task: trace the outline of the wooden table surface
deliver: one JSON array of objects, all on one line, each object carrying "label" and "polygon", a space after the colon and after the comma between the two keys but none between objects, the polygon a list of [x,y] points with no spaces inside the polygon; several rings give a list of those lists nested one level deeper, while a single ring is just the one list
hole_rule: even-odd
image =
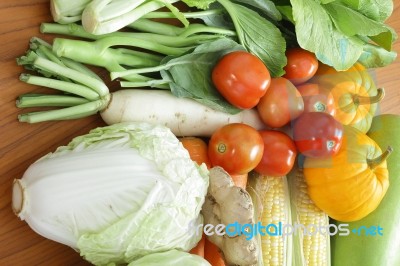
[{"label": "wooden table surface", "polygon": [[[16,117],[20,111],[15,106],[15,100],[18,95],[29,92],[42,90],[36,87],[19,82],[18,76],[24,70],[15,64],[15,58],[23,54],[27,50],[29,39],[33,36],[39,36],[50,41],[50,36],[44,36],[39,33],[39,26],[41,22],[51,22],[48,0],[1,0],[0,5],[0,122],[0,265],[8,265],[12,266],[27,265],[88,265],[75,251],[68,247],[45,239],[31,230],[26,223],[19,220],[13,213],[11,207],[11,190],[13,179],[21,177],[29,165],[42,156],[60,146],[68,143],[73,137],[83,134],[96,127],[104,125],[99,116],[94,116],[83,119],[72,121],[40,123],[32,125],[18,122]],[[380,113],[400,114],[400,62],[398,58],[392,65],[376,70],[377,85],[386,89],[386,95],[380,106]],[[400,0],[396,0],[394,12],[387,23],[400,33]],[[400,50],[400,42],[397,41],[394,48],[399,54]]]}]

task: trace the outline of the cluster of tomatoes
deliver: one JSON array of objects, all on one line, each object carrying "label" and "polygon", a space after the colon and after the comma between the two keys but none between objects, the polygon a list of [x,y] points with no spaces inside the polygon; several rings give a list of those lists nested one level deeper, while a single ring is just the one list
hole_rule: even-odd
[{"label": "cluster of tomatoes", "polygon": [[[218,130],[211,136],[209,144],[209,157],[213,165],[219,165],[231,174],[244,174],[254,170],[260,174],[272,176],[284,176],[292,169],[298,152],[311,157],[324,157],[331,156],[337,153],[342,143],[343,125],[334,119],[335,109],[334,99],[328,90],[308,81],[314,76],[318,68],[318,61],[314,54],[299,48],[293,48],[286,51],[287,63],[284,77],[271,78],[268,69],[259,58],[245,51],[238,51],[230,53],[221,58],[214,68],[212,74],[213,83],[225,99],[233,105],[242,109],[256,108],[260,117],[268,129],[259,131],[245,124],[237,123],[224,126]],[[289,125],[290,133],[286,132]]]}]

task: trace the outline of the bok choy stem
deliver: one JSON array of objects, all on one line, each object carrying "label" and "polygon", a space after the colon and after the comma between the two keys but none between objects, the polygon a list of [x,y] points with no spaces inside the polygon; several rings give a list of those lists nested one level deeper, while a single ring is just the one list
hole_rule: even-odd
[{"label": "bok choy stem", "polygon": [[[107,4],[111,1],[96,0],[86,6],[82,14],[82,24],[86,31],[95,34],[103,34],[116,31],[132,23],[146,14],[152,11],[165,7],[171,8],[170,5],[171,4],[179,1],[177,0],[151,1],[128,1],[132,6],[127,6],[123,9],[117,8],[111,8],[109,11]],[[120,6],[120,1],[116,4]],[[120,11],[124,11],[123,15]]]},{"label": "bok choy stem", "polygon": [[75,22],[81,20],[82,13],[84,9],[92,0],[76,0],[72,1],[58,0],[51,0],[50,3],[50,10],[54,21],[62,24]]},{"label": "bok choy stem", "polygon": [[22,122],[34,123],[47,121],[54,120],[60,120],[75,119],[84,117],[95,114],[106,107],[110,99],[110,95],[107,95],[105,98],[90,102],[70,107],[60,109],[45,111],[34,112],[22,114],[18,116],[19,121]]},{"label": "bok choy stem", "polygon": [[[152,43],[168,46],[172,48],[175,47],[193,47],[193,46],[219,37],[218,35],[206,34],[201,34],[194,35],[194,33],[205,31],[205,32],[224,33],[232,33],[225,30],[198,24],[195,24],[182,31],[183,36],[171,36],[152,33],[140,32],[123,32],[119,31],[101,35],[96,35],[86,32],[83,27],[77,24],[67,24],[63,25],[54,23],[42,23],[40,29],[42,33],[48,33],[61,34],[93,40],[97,40],[112,37],[121,37],[132,38],[132,43],[136,43],[138,39],[145,41],[149,41]],[[141,48],[153,50],[150,45],[144,42],[142,47],[138,45]],[[162,49],[161,53],[169,54],[168,50]],[[160,52],[161,47],[153,51]]]},{"label": "bok choy stem", "polygon": [[95,100],[99,98],[99,94],[94,91],[95,90],[90,89],[86,86],[66,81],[59,80],[27,74],[20,74],[20,80],[33,85],[42,86],[54,89],[79,96],[80,96],[88,100]]},{"label": "bok choy stem", "polygon": [[[236,32],[233,30],[202,24],[195,23],[191,23],[186,27],[180,27],[160,22],[155,21],[150,19],[142,18],[127,26],[127,27],[143,32],[149,32],[162,35],[175,36],[181,36],[179,37],[188,36],[198,33],[211,33],[228,36],[236,36]],[[169,12],[153,12],[148,15],[155,13],[166,13],[165,17],[171,17],[174,15]],[[203,12],[192,12],[198,14]],[[201,18],[201,16],[196,16],[196,18]],[[158,15],[154,15],[154,17],[160,16]],[[164,15],[160,15],[161,18]],[[187,13],[183,13],[184,15]]]},{"label": "bok choy stem", "polygon": [[[182,15],[186,18],[199,18],[208,16],[213,15],[221,14],[225,12],[225,10],[221,8],[222,9],[214,9],[198,11],[186,12],[181,12]],[[153,19],[158,18],[156,19],[163,18],[175,18],[175,16],[172,12],[158,11],[154,11],[148,13],[142,17],[148,19],[152,18]]]},{"label": "bok choy stem", "polygon": [[[124,67],[138,67],[158,65],[160,57],[154,56],[150,56],[146,57],[144,53],[123,48],[107,48],[107,43],[101,42],[99,46],[97,42],[90,42],[79,40],[56,38],[53,44],[53,51],[58,57],[67,58],[73,61],[103,67],[110,71],[122,71],[127,69]],[[150,78],[139,75],[132,76],[127,76],[125,79],[144,82],[151,80]]]},{"label": "bok choy stem", "polygon": [[100,98],[104,96],[109,94],[109,90],[105,84],[97,79],[88,76],[73,69],[63,66],[57,64],[44,58],[39,57],[32,63],[37,67],[43,70],[50,71],[57,73],[62,73],[62,75],[68,78],[84,85],[91,89],[98,94]]},{"label": "bok choy stem", "polygon": [[163,89],[170,90],[169,83],[169,81],[162,79],[158,80],[153,80],[148,82],[144,82],[136,81],[138,82],[132,81],[120,81],[120,86],[122,87],[137,88],[150,87],[159,89]]},{"label": "bok choy stem", "polygon": [[17,108],[40,107],[53,107],[51,106],[60,107],[66,107],[80,105],[88,102],[88,100],[80,97],[65,95],[58,95],[36,94],[26,94],[18,97],[16,104]]},{"label": "bok choy stem", "polygon": [[138,31],[158,34],[172,36],[178,36],[184,29],[184,28],[170,24],[165,23],[149,19],[143,18],[137,20],[133,23],[127,25],[127,27]]},{"label": "bok choy stem", "polygon": [[115,78],[123,77],[127,75],[136,74],[141,74],[145,73],[158,72],[160,71],[168,68],[168,66],[164,65],[159,65],[159,66],[147,68],[143,68],[133,69],[128,70],[119,72],[111,72],[110,75],[112,80],[117,79]]},{"label": "bok choy stem", "polygon": [[16,102],[17,107],[23,108],[28,107],[66,107],[61,109],[33,112],[22,114],[18,117],[19,121],[33,123],[52,120],[62,120],[83,117],[94,114],[106,108],[111,98],[108,88],[100,78],[90,69],[79,63],[56,56],[52,51],[50,45],[39,39],[34,38],[30,47],[36,50],[29,50],[27,54],[17,59],[17,63],[24,66],[27,70],[33,70],[44,75],[44,77],[27,74],[21,74],[20,80],[29,84],[51,88],[64,92],[69,94],[57,95],[29,94],[21,95]]},{"label": "bok choy stem", "polygon": [[106,49],[115,46],[127,46],[139,48],[148,50],[166,55],[179,55],[185,52],[192,47],[183,48],[177,47],[170,47],[153,41],[123,36],[114,36],[110,37],[105,37],[97,40],[93,42],[88,42],[84,41],[67,39],[58,38],[54,39],[53,50],[59,56],[64,56],[63,53],[65,51],[71,51],[76,52],[83,48],[82,54],[89,52],[85,50],[93,50],[93,53],[104,53]]}]

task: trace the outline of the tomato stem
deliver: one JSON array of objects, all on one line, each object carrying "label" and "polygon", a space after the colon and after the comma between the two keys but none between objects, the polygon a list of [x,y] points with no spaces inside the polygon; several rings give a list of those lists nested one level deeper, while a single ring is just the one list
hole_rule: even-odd
[{"label": "tomato stem", "polygon": [[217,148],[219,153],[224,153],[226,150],[226,145],[223,143],[219,143]]},{"label": "tomato stem", "polygon": [[327,108],[325,104],[323,102],[319,101],[315,103],[314,106],[313,105],[315,111],[320,112],[325,112]]},{"label": "tomato stem", "polygon": [[367,159],[367,163],[371,169],[373,169],[379,165],[386,160],[393,151],[393,148],[390,146],[388,146],[388,147],[385,152],[384,152],[379,156],[373,159]]},{"label": "tomato stem", "polygon": [[384,88],[379,88],[377,89],[377,93],[376,95],[371,97],[367,96],[354,95],[353,100],[353,102],[357,105],[372,104],[380,102],[383,98],[384,98],[385,94]]}]

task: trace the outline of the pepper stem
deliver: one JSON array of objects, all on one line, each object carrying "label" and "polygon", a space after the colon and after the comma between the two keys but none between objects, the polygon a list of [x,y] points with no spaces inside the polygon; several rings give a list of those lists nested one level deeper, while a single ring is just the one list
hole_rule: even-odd
[{"label": "pepper stem", "polygon": [[374,96],[369,97],[367,96],[354,95],[353,100],[356,105],[372,104],[380,102],[383,98],[384,98],[385,94],[384,88],[378,88],[377,90],[377,94]]},{"label": "pepper stem", "polygon": [[386,160],[393,151],[393,148],[391,146],[387,146],[389,147],[379,156],[373,159],[367,159],[367,163],[371,169],[373,169],[379,165]]}]

